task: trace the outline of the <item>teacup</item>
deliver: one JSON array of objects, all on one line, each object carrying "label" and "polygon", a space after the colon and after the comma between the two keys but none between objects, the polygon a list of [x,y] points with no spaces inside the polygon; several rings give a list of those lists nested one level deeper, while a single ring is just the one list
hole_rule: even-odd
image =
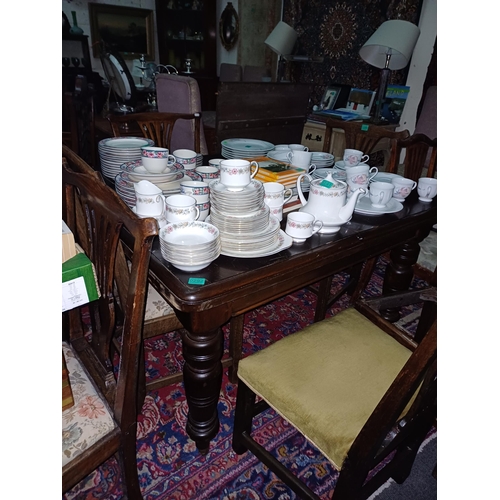
[{"label": "teacup", "polygon": [[165,215],[168,222],[181,222],[198,220],[200,214],[199,209],[196,205],[196,199],[190,196],[182,194],[176,194],[167,197],[165,201]]},{"label": "teacup", "polygon": [[285,189],[284,185],[278,182],[263,182],[264,192],[264,202],[270,207],[279,207],[283,206],[286,202],[290,200],[293,194],[290,188]]},{"label": "teacup", "polygon": [[165,200],[161,189],[149,181],[145,180],[141,180],[140,182],[134,184],[134,188],[136,196],[136,205],[135,210],[137,215],[148,216],[158,216],[164,213],[165,207]]},{"label": "teacup", "polygon": [[320,220],[316,220],[314,216],[306,212],[290,212],[287,217],[287,221],[285,231],[291,237],[294,242],[299,243],[303,242],[317,232],[323,227],[323,222]]},{"label": "teacup", "polygon": [[417,185],[417,183],[410,179],[402,177],[394,178],[391,182],[394,186],[393,199],[394,197],[397,201],[404,202],[406,198]]},{"label": "teacup", "polygon": [[394,189],[394,185],[389,183],[377,181],[370,184],[370,201],[373,207],[378,208],[385,208],[392,197]]},{"label": "teacup", "polygon": [[437,192],[437,179],[428,177],[423,177],[418,180],[418,185],[417,189],[418,189],[419,200],[425,202],[431,202],[434,197],[436,196]]},{"label": "teacup", "polygon": [[207,180],[208,181],[221,178],[220,177],[220,170],[218,167],[214,166],[200,166],[202,167],[197,167],[194,169],[194,173],[195,173],[199,176],[201,181]]},{"label": "teacup", "polygon": [[[250,161],[239,159],[231,159],[227,160],[223,160],[220,164],[220,180],[222,184],[226,186],[229,191],[240,191],[250,184],[252,178],[257,174],[259,167],[258,163],[255,161],[248,162]],[[254,168],[252,172],[252,167]]]},{"label": "teacup", "polygon": [[222,159],[212,159],[208,161],[209,166],[211,166],[219,168],[220,166],[220,162],[224,160]]},{"label": "teacup", "polygon": [[301,144],[291,144],[287,147],[293,151],[304,151],[308,152],[309,151],[308,147],[304,146]]},{"label": "teacup", "polygon": [[369,155],[363,154],[363,152],[359,150],[353,149],[345,149],[343,157],[344,164],[347,166],[355,166],[361,163],[366,163],[369,159]]},{"label": "teacup", "polygon": [[286,156],[289,163],[294,166],[299,168],[303,168],[307,169],[311,164],[312,156],[312,152],[304,151],[293,150],[288,152]]},{"label": "teacup", "polygon": [[210,208],[210,204],[209,202],[205,202],[201,203],[202,202],[197,201],[196,207],[198,208],[199,212],[199,216],[197,220],[201,221],[205,221],[209,214]]},{"label": "teacup", "polygon": [[283,206],[281,205],[282,206],[270,207],[269,206],[270,214],[271,215],[272,215],[278,219],[280,221],[282,220],[283,216]]},{"label": "teacup", "polygon": [[186,149],[178,149],[172,152],[174,157],[175,157],[175,161],[183,166],[185,170],[195,169],[196,163],[197,153],[194,151]]},{"label": "teacup", "polygon": [[159,147],[150,146],[141,147],[141,162],[144,167],[148,172],[153,173],[162,173],[168,167],[169,163],[173,164],[176,160],[174,156],[170,154],[168,149]]},{"label": "teacup", "polygon": [[186,195],[191,196],[196,199],[197,203],[204,203],[209,201],[210,194],[210,190],[209,186],[206,182],[200,181],[191,181],[187,180],[185,181],[181,181],[180,186],[180,193]]},{"label": "teacup", "polygon": [[288,146],[290,145],[284,144],[278,144],[280,145],[275,145],[274,148],[275,151],[289,151],[287,150],[292,149]]},{"label": "teacup", "polygon": [[360,188],[365,188],[366,194],[360,196],[368,196],[368,187],[369,183],[378,172],[378,168],[374,166],[374,167],[364,164],[353,166],[346,166],[345,170],[346,174],[346,180],[348,187],[347,196],[350,197],[353,192]]}]

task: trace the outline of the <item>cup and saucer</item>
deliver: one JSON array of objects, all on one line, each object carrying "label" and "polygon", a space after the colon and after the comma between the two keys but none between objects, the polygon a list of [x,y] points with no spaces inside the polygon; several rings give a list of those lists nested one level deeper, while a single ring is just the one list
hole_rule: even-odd
[{"label": "cup and saucer", "polygon": [[166,225],[168,221],[167,220],[164,213],[163,213],[159,215],[146,215],[138,214],[136,210],[136,206],[133,206],[131,209],[138,217],[143,218],[153,218],[157,220],[159,228],[160,229]]}]

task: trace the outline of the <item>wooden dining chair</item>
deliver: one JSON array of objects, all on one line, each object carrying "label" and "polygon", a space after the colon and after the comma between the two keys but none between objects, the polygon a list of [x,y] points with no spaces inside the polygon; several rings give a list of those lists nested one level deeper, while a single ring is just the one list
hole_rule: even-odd
[{"label": "wooden dining chair", "polygon": [[[144,340],[175,331],[182,330],[182,325],[170,304],[163,298],[153,285],[154,280],[148,279],[147,296],[144,316],[143,335]],[[242,355],[243,327],[243,315],[232,318],[229,328],[229,355],[222,360],[223,367],[229,367],[229,377],[234,384],[237,380],[238,362]],[[128,277],[133,254],[132,249],[123,243],[117,247],[116,263],[117,290],[125,303],[128,286]],[[138,404],[140,408],[142,405],[146,392],[158,389],[181,381],[183,377],[182,370],[178,370],[162,377],[149,381],[145,379],[145,374],[141,369]],[[62,145],[63,164],[74,172],[85,173],[93,176],[104,184],[101,174],[93,169],[67,146]],[[81,213],[81,207],[77,206],[77,223],[82,220]],[[144,361],[141,356],[141,364],[144,368]]]},{"label": "wooden dining chair", "polygon": [[[63,493],[72,487],[113,455],[117,455],[122,470],[125,487],[129,498],[142,498],[138,478],[136,452],[138,370],[141,351],[143,321],[151,246],[158,231],[155,219],[141,219],[135,215],[113,190],[91,175],[73,172],[63,165],[62,172],[63,193],[63,218],[74,234],[75,242],[80,245],[93,265],[100,296],[97,300],[88,304],[89,319],[77,308],[69,311],[69,340],[63,347],[69,370],[75,405],[63,413],[63,464],[62,473]],[[115,290],[115,258],[120,242],[120,232],[127,230],[133,238],[133,258],[129,276],[129,288],[124,302],[120,302]],[[123,312],[123,321],[121,325],[120,358],[115,371],[111,350],[111,340],[117,326],[116,311],[119,306]],[[77,204],[83,208],[84,224],[77,224]],[[87,335],[86,326],[92,329]]]},{"label": "wooden dining chair", "polygon": [[145,137],[154,140],[155,146],[167,148],[172,152],[175,148],[172,148],[172,135],[178,124],[188,121],[193,121],[194,125],[194,133],[192,137],[192,142],[188,147],[197,153],[201,152],[200,146],[201,136],[201,113],[185,113],[146,112],[121,115],[108,114],[108,120],[111,126],[113,134],[116,138],[127,134],[127,127],[135,123]]},{"label": "wooden dining chair", "polygon": [[390,157],[390,153],[395,145],[395,140],[406,138],[410,136],[410,132],[406,130],[396,132],[385,127],[359,122],[347,122],[334,119],[330,119],[325,122],[325,139],[323,147],[323,152],[329,152],[332,136],[332,132],[337,129],[342,130],[344,134],[345,148],[362,150],[364,154],[371,154],[373,151],[380,150],[384,152],[384,164],[388,164]]},{"label": "wooden dining chair", "polygon": [[[308,326],[243,359],[238,370],[239,381],[233,435],[233,449],[238,455],[250,451],[269,468],[302,499],[320,499],[318,495],[306,484],[307,478],[299,479],[271,452],[261,436],[257,440],[252,437],[252,419],[270,406],[316,446],[338,472],[332,500],[357,500],[367,498],[391,477],[400,484],[408,477],[420,446],[435,423],[437,390],[437,333],[435,320],[424,325],[428,330],[416,341],[403,333],[393,336],[392,331],[385,331],[383,322],[373,322],[353,306],[328,319]],[[401,304],[401,296],[393,296],[382,304],[386,307]],[[424,295],[418,300],[427,300]]]},{"label": "wooden dining chair", "polygon": [[[435,177],[437,173],[437,138],[431,139],[424,134],[414,134],[406,138],[396,140],[395,145],[391,152],[391,156],[387,171],[402,175],[417,182],[419,178],[423,176],[430,177]],[[404,152],[404,159],[401,163],[401,157]]]}]

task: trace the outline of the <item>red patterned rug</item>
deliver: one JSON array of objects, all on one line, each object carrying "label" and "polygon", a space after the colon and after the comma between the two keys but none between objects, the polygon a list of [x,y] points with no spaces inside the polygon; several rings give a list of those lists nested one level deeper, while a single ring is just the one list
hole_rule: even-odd
[{"label": "red patterned rug", "polygon": [[[231,446],[233,417],[236,399],[237,386],[230,383],[225,372],[219,403],[220,431],[206,456],[201,456],[185,431],[188,410],[182,382],[148,394],[138,420],[137,451],[137,463],[144,500],[190,500],[194,499],[223,500],[295,499],[296,495],[250,453],[239,456],[234,453]],[[338,474],[315,447],[270,408],[254,420],[255,436],[270,445],[277,456],[323,499],[331,498]],[[245,355],[258,350],[275,341],[312,323],[317,296],[309,290],[303,289],[245,315],[243,351]],[[64,495],[65,500],[101,499],[112,500],[123,499],[120,470],[113,457]],[[154,378],[170,371],[178,371],[182,363],[180,336],[176,331],[147,340],[146,351],[147,377]],[[365,293],[366,297],[380,294],[386,262],[381,259]],[[404,315],[408,320],[406,327],[411,331],[419,314],[409,308]],[[334,306],[327,315],[333,315],[347,306],[347,298]],[[346,277],[337,275],[331,289],[340,287]],[[426,284],[415,279],[411,288],[421,288]],[[224,327],[227,351],[228,327]]]}]

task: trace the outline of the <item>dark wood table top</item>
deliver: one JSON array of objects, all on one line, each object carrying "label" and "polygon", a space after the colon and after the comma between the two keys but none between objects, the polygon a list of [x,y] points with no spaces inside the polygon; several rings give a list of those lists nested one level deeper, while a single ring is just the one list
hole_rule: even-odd
[{"label": "dark wood table top", "polygon": [[[165,296],[175,309],[191,313],[221,306],[230,302],[230,312],[233,316],[297,289],[383,252],[413,236],[418,228],[425,227],[430,228],[436,221],[437,214],[436,201],[429,203],[420,202],[413,196],[404,203],[403,210],[397,213],[378,216],[354,214],[350,222],[342,226],[338,232],[333,234],[316,234],[301,244],[295,244],[275,255],[257,258],[242,258],[221,256],[206,268],[193,274],[178,270],[165,261],[161,256],[159,240],[154,242],[150,267],[160,283],[168,284],[163,291]],[[187,280],[194,276],[206,279],[204,286],[190,285]],[[285,228],[286,214],[280,227]],[[288,283],[276,286],[277,280]]]}]

